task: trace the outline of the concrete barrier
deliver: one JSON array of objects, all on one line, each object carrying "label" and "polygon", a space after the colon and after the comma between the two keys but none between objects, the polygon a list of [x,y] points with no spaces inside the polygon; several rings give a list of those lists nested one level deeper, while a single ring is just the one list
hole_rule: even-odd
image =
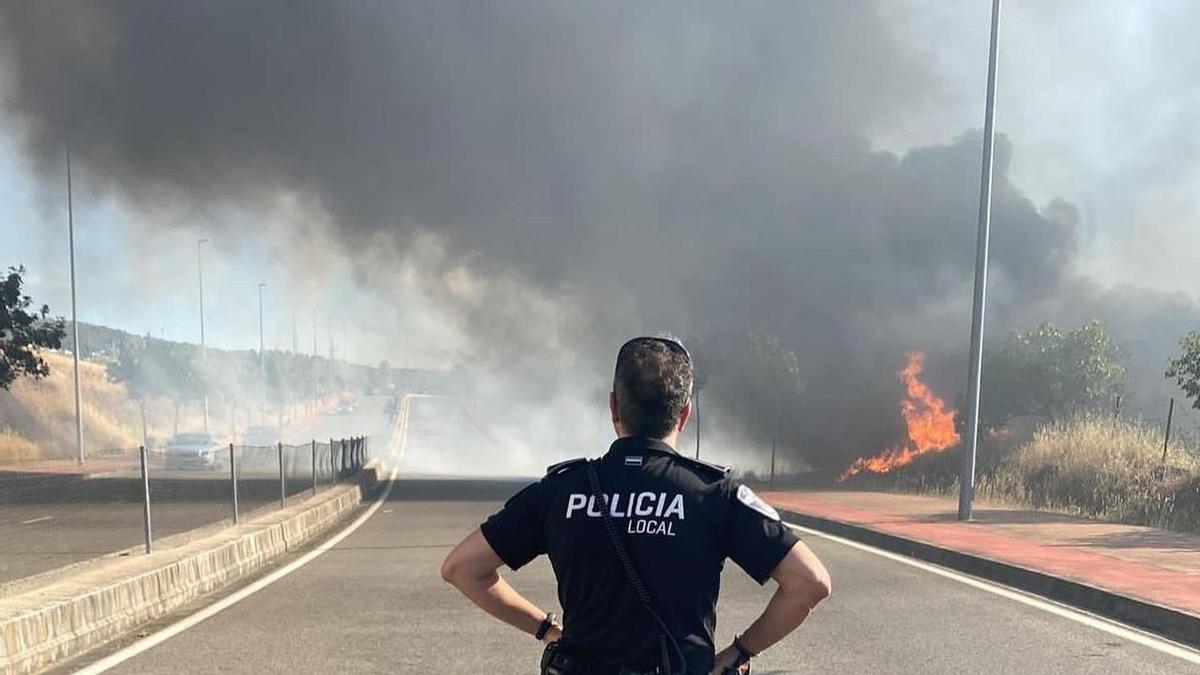
[{"label": "concrete barrier", "polygon": [[182,607],[201,596],[225,586],[263,567],[267,562],[316,538],[350,514],[379,484],[379,469],[373,464],[362,470],[359,484],[340,485],[306,501],[178,547],[151,554],[114,559],[41,587],[0,599],[0,673],[7,675],[34,673],[124,635],[136,627]]}]

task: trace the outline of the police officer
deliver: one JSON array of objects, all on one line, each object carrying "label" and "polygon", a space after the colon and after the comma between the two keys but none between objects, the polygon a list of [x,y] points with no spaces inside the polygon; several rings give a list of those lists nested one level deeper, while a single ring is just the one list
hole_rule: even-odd
[{"label": "police officer", "polygon": [[[573,459],[550,467],[545,477],[518,493],[451,552],[442,566],[442,576],[484,611],[546,643],[542,672],[554,675],[636,675],[642,673],[685,673],[689,675],[748,671],[750,658],[771,646],[800,625],[815,605],[830,594],[829,574],[812,552],[781,522],[777,513],[722,467],[682,456],[673,449],[691,414],[692,360],[684,346],[671,338],[643,337],[628,341],[619,351],[609,406],[617,439],[600,460]],[[728,557],[761,584],[772,578],[779,585],[760,617],[716,655],[713,634],[721,570]],[[563,623],[521,596],[496,572],[502,564],[514,570],[547,553],[557,579]]]}]

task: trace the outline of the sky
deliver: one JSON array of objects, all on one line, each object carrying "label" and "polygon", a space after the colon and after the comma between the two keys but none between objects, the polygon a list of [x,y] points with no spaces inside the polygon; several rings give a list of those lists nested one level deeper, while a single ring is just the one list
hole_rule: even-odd
[{"label": "sky", "polygon": [[[600,381],[615,341],[635,331],[673,330],[729,361],[735,331],[765,330],[800,352],[809,391],[834,392],[812,405],[812,422],[837,411],[845,435],[863,428],[846,410],[893,410],[899,384],[892,375],[908,349],[928,349],[930,378],[953,400],[963,388],[990,1],[895,1],[568,5],[529,0],[485,8],[465,2],[332,5],[321,3],[151,3],[117,0],[79,7],[51,1],[0,12],[9,43],[0,77],[0,261],[27,265],[30,295],[64,315],[69,308],[62,126],[78,128],[74,174],[80,320],[183,340],[199,339],[197,241],[204,237],[205,303],[209,344],[240,349],[258,344],[258,283],[265,283],[265,340],[270,348],[290,348],[295,320],[299,347],[337,353],[359,362],[441,367],[481,362],[502,375],[493,388],[536,400],[560,390],[563,368],[578,367]],[[1184,328],[1195,325],[1200,289],[1198,130],[1191,117],[1200,96],[1200,51],[1188,30],[1200,21],[1200,5],[1179,1],[1009,0],[1002,19],[997,108],[997,184],[994,215],[992,337],[1045,320],[1071,324],[1093,316],[1112,317],[1122,340],[1134,347],[1138,376],[1160,388],[1163,355]],[[763,392],[731,385],[723,400],[729,410]],[[866,444],[894,437],[896,419],[870,430]],[[794,443],[830,444],[840,422],[819,438],[795,437]]]},{"label": "sky", "polygon": [[[1193,115],[1200,101],[1200,51],[1189,28],[1200,19],[1200,6],[1186,0],[1124,2],[1117,0],[1011,0],[1003,4],[998,84],[996,129],[1014,142],[1012,177],[1030,195],[1043,203],[1058,196],[1079,206],[1082,212],[1080,270],[1107,284],[1128,283],[1200,297],[1200,248],[1188,237],[1200,231],[1200,132]],[[880,146],[901,149],[908,145],[943,140],[966,124],[982,125],[990,2],[948,2],[920,0],[889,2],[898,26],[910,43],[920,47],[942,77],[942,97],[937,105],[901,128],[881,131]]]}]

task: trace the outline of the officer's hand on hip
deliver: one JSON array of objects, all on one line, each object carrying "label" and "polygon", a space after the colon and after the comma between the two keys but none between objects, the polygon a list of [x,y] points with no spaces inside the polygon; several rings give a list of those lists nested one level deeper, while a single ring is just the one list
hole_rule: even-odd
[{"label": "officer's hand on hip", "polygon": [[[710,672],[710,675],[726,675],[737,663],[741,654],[734,645],[730,645],[716,655],[713,668]],[[750,667],[748,662],[732,671],[743,674],[750,672]]]},{"label": "officer's hand on hip", "polygon": [[555,623],[547,632],[542,639],[543,644],[549,645],[550,644],[556,642],[562,638],[562,628]]}]

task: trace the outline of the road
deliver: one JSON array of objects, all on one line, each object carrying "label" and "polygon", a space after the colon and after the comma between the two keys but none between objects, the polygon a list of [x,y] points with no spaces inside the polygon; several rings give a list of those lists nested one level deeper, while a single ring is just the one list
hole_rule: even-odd
[{"label": "road", "polygon": [[[397,481],[388,500],[358,530],[298,570],[172,638],[113,667],[113,673],[346,672],[530,674],[536,672],[540,648],[531,638],[498,624],[477,611],[438,578],[439,564],[452,545],[494,510],[522,484],[518,481],[409,479]],[[911,565],[819,536],[804,536],[830,569],[836,584],[834,594],[799,631],[756,661],[756,673],[1083,673],[1134,674],[1195,672],[1198,666],[1152,647]],[[758,587],[731,564],[724,575],[717,634],[723,644],[752,620],[769,597],[770,587]],[[515,586],[545,609],[557,608],[552,573],[545,558],[507,576]],[[142,631],[149,635],[212,602],[213,598]],[[81,666],[137,641],[132,638],[71,665]],[[433,445],[414,440],[407,447],[415,462]],[[414,405],[414,429],[422,422],[421,405]]]},{"label": "road", "polygon": [[[17,499],[0,500],[0,585],[143,545],[142,491],[136,471],[113,473],[45,490],[56,490],[53,499],[43,494],[24,503]],[[162,539],[232,518],[232,503],[227,470],[156,470],[151,471],[152,524],[155,539]],[[390,418],[385,412],[388,396],[363,397],[354,411],[344,415],[322,415],[284,434],[284,443],[307,444],[314,438],[320,441],[358,436],[382,435]],[[264,466],[248,463],[241,468],[239,487],[240,509],[243,514],[277,505],[278,483],[275,455],[271,452]],[[289,471],[288,496],[311,487],[311,453],[301,446],[295,468]],[[10,490],[18,478],[10,477]]]}]

